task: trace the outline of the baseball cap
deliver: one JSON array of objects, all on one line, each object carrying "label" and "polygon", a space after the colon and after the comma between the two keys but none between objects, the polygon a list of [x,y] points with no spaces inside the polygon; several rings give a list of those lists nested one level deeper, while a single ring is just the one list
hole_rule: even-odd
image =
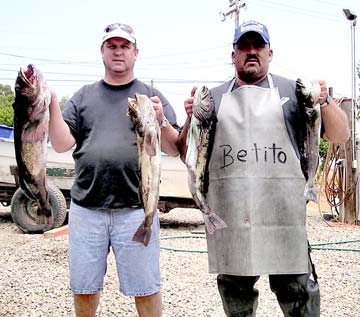
[{"label": "baseball cap", "polygon": [[136,44],[136,39],[134,31],[131,26],[130,26],[126,24],[118,23],[114,23],[109,25],[104,29],[104,31],[102,39],[102,43],[111,38],[118,37],[124,38],[132,43]]},{"label": "baseball cap", "polygon": [[259,34],[263,39],[266,44],[270,44],[270,40],[268,31],[266,26],[258,22],[251,20],[253,21],[249,21],[242,24],[237,28],[236,28],[234,37],[233,44],[236,44],[240,39],[243,35],[249,32],[255,32]]}]

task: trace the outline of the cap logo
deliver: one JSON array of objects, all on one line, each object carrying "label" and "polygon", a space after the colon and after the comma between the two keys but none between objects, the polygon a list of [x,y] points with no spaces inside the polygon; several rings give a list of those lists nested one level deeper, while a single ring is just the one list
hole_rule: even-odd
[{"label": "cap logo", "polygon": [[248,31],[257,31],[261,33],[264,33],[264,29],[263,25],[253,24],[249,24],[251,25],[247,25],[241,26],[241,32],[244,33]]},{"label": "cap logo", "polygon": [[259,34],[262,38],[266,44],[270,44],[270,41],[268,32],[266,26],[258,22],[254,21],[248,21],[238,27],[235,31],[234,37],[233,44],[236,44],[243,35],[249,32],[255,32]]},{"label": "cap logo", "polygon": [[135,44],[136,40],[134,31],[129,25],[120,23],[114,23],[109,25],[104,29],[103,42],[110,38],[115,37],[121,37],[126,39]]}]

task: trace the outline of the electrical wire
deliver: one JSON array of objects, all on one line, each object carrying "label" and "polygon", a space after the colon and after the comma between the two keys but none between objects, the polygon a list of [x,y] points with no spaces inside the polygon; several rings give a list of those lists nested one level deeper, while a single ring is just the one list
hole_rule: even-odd
[{"label": "electrical wire", "polygon": [[341,154],[345,152],[342,146],[334,143],[329,143],[329,147],[327,155],[323,173],[324,187],[325,195],[330,206],[334,208],[338,216],[339,214],[338,208],[344,203],[346,196],[346,191],[344,188],[344,171],[344,159],[341,159]]},{"label": "electrical wire", "polygon": [[[346,181],[349,172],[346,164],[350,158],[348,157],[346,148],[348,143],[335,144],[330,142],[324,166],[320,187],[320,193],[324,192],[328,204],[331,208],[332,220],[338,222],[337,226],[345,221],[344,217],[345,213],[339,211],[340,207],[344,207],[346,200],[350,206],[354,206],[355,210],[355,217],[354,224],[357,225],[358,213],[357,206],[355,206],[356,197],[355,196],[358,191],[358,181],[359,175],[353,184],[349,184]],[[318,196],[318,209],[322,219],[328,226],[335,226],[325,219],[320,207],[321,203],[320,197],[321,193]],[[342,98],[336,101],[339,106],[345,100]],[[348,223],[343,225],[349,225]],[[335,210],[336,216],[334,213]]]}]

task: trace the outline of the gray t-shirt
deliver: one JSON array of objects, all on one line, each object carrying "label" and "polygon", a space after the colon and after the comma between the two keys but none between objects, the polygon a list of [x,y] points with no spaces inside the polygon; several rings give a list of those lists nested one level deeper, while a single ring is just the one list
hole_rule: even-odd
[{"label": "gray t-shirt", "polygon": [[71,191],[72,200],[78,205],[89,208],[98,208],[108,210],[141,205],[138,194],[139,180],[138,155],[134,125],[128,115],[128,97],[134,97],[135,93],[144,94],[150,97],[157,95],[161,99],[164,109],[164,114],[173,126],[177,128],[175,112],[164,96],[156,89],[136,79],[126,85],[116,86],[109,85],[102,80],[95,83],[82,87],[66,104],[63,111],[63,116],[76,140],[76,147],[73,153],[75,164],[75,179]]},{"label": "gray t-shirt", "polygon": [[[278,88],[279,92],[280,98],[286,97],[290,99],[283,105],[284,118],[288,134],[293,145],[297,156],[299,157],[299,151],[303,145],[301,140],[303,140],[303,133],[305,133],[303,129],[305,125],[303,120],[304,120],[299,110],[295,93],[295,89],[296,85],[295,81],[287,79],[283,77],[277,75],[271,74],[274,86]],[[232,81],[231,80],[219,86],[211,89],[212,98],[213,96],[215,103],[216,112],[218,111],[223,94],[228,91],[230,85]],[[269,84],[267,78],[266,78],[257,85],[264,88],[269,88]],[[235,84],[232,90],[233,90],[239,87]]]}]

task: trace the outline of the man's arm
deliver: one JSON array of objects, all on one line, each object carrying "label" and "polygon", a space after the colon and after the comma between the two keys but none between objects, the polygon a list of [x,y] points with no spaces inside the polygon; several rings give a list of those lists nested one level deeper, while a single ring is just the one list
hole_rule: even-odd
[{"label": "man's arm", "polygon": [[55,92],[51,88],[51,102],[49,108],[50,113],[49,128],[49,135],[51,143],[56,152],[64,152],[70,150],[75,143],[76,143],[75,139],[71,133],[68,125],[63,119],[57,97]]},{"label": "man's arm", "polygon": [[[324,132],[323,137],[327,140],[331,142],[338,143],[343,143],[349,140],[350,135],[350,131],[348,119],[346,113],[336,104],[333,99],[329,104],[321,108],[321,115],[324,127]],[[325,102],[328,93],[327,88],[325,81],[320,80],[321,94],[318,101],[321,104]]]},{"label": "man's arm", "polygon": [[186,141],[191,119],[190,117],[187,117],[184,126],[183,126],[178,138],[177,145],[180,155],[181,160],[185,163],[186,154],[187,150],[187,146]]},{"label": "man's arm", "polygon": [[[171,156],[177,156],[179,153],[177,146],[177,142],[179,133],[169,122],[165,127],[161,128],[161,150]],[[163,110],[163,106],[159,97],[158,96],[154,96],[150,98],[153,103],[154,111],[155,109],[157,119],[160,125],[162,124],[165,117],[164,114]]]},{"label": "man's arm", "polygon": [[161,129],[161,147],[162,151],[172,156],[178,156],[179,152],[177,147],[177,143],[179,132],[169,123],[167,126]]},{"label": "man's arm", "polygon": [[178,139],[177,144],[178,149],[180,153],[180,157],[183,162],[185,162],[186,155],[187,149],[186,138],[187,140],[187,135],[190,125],[192,113],[192,109],[194,100],[194,96],[197,88],[198,87],[194,86],[191,91],[190,97],[185,100],[184,105],[184,106],[187,116],[186,120]]}]

